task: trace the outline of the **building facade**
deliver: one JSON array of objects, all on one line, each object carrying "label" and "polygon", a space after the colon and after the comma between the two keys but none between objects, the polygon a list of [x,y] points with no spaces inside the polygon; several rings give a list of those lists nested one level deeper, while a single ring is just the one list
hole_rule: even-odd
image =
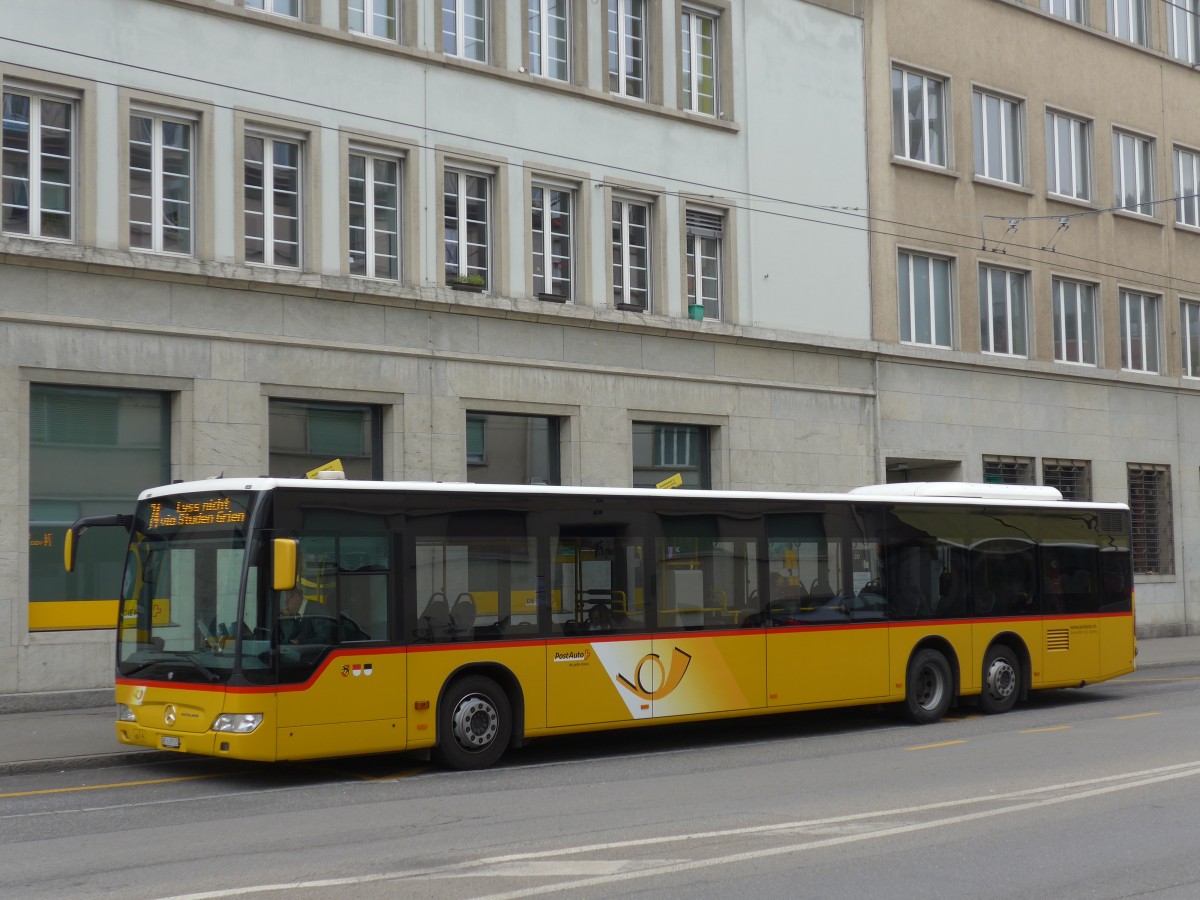
[{"label": "building facade", "polygon": [[[694,487],[843,489],[875,479],[875,416],[868,236],[836,208],[867,205],[862,15],[853,1],[679,2],[672,0],[420,0],[46,0],[0,22],[4,178],[0,260],[0,457],[7,473],[0,499],[0,695],[100,687],[111,682],[111,650],[122,555],[119,539],[90,534],[78,575],[61,572],[62,529],[79,515],[126,510],[141,487],[173,479],[306,472],[337,457],[352,477],[612,485],[651,484],[677,473]],[[817,122],[827,139],[805,139]]]}]

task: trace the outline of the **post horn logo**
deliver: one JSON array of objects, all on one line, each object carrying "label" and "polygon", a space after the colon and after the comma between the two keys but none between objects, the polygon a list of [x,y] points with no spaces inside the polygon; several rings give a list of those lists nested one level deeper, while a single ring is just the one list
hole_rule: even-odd
[{"label": "post horn logo", "polygon": [[[666,671],[659,655],[655,653],[646,654],[636,665],[633,681],[618,673],[617,680],[624,688],[643,700],[663,699],[675,690],[681,682],[691,662],[692,656],[677,647],[673,649],[670,672]],[[651,665],[651,688],[647,688],[644,678],[644,671],[647,664]],[[652,687],[657,684],[657,688]]]}]

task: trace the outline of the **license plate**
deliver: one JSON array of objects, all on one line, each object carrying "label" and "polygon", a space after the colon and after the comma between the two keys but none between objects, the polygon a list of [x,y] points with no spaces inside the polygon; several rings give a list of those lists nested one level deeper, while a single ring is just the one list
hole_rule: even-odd
[{"label": "license plate", "polygon": [[179,749],[181,745],[181,741],[179,737],[167,736],[163,736],[161,739],[161,747],[168,749]]}]

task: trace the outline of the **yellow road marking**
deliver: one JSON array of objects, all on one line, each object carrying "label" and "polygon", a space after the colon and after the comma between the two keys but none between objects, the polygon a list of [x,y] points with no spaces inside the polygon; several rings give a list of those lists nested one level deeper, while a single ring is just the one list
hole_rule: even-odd
[{"label": "yellow road marking", "polygon": [[1034,734],[1038,733],[1059,731],[1066,730],[1070,730],[1072,726],[1066,725],[1057,726],[1025,730],[1021,731],[1022,734]]},{"label": "yellow road marking", "polygon": [[65,788],[47,789],[19,792],[0,793],[0,799],[100,790],[164,784],[231,776],[245,773],[231,772],[137,781],[94,785]]},{"label": "yellow road marking", "polygon": [[1114,717],[1118,720],[1132,719],[1144,717],[1149,717],[1160,716],[1162,712],[1151,712],[1147,713],[1128,715],[1126,716]]},{"label": "yellow road marking", "polygon": [[912,751],[933,749],[967,743],[967,740],[956,740],[906,748],[907,751]]}]

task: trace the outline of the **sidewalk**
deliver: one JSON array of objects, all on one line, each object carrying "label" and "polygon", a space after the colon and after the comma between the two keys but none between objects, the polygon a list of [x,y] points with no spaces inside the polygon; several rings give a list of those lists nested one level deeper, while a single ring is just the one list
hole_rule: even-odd
[{"label": "sidewalk", "polygon": [[[80,692],[81,697],[94,701],[102,695],[104,705],[78,709],[48,709],[0,714],[0,776],[16,774],[119,765],[162,759],[178,759],[178,755],[162,751],[129,748],[118,743],[115,735],[114,714],[111,692]],[[1142,670],[1179,664],[1200,664],[1200,636],[1139,640],[1138,668]],[[34,695],[24,698],[20,708],[28,709],[37,704]],[[62,697],[48,694],[47,706],[62,703]]]}]

